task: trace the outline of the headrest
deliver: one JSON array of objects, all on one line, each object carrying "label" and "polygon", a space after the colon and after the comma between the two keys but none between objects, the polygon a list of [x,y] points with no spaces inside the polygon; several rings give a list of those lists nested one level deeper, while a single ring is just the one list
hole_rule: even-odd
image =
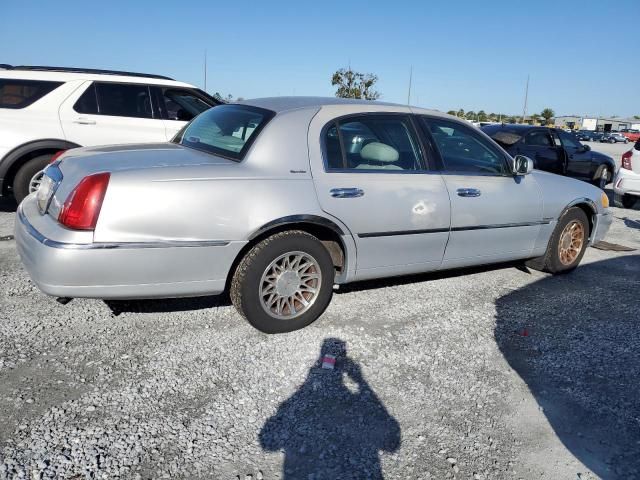
[{"label": "headrest", "polygon": [[360,152],[361,158],[365,160],[386,163],[396,162],[399,157],[398,151],[389,145],[378,142],[371,142],[364,146]]}]

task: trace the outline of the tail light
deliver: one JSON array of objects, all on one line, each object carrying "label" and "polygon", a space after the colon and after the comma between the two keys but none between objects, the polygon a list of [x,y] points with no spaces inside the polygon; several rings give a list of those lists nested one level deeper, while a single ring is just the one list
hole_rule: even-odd
[{"label": "tail light", "polygon": [[621,167],[628,170],[632,170],[632,160],[631,162],[632,155],[632,151],[628,151],[622,155],[622,158]]},{"label": "tail light", "polygon": [[62,150],[57,152],[50,158],[49,164],[51,164],[55,162],[60,156],[66,152],[66,150]]},{"label": "tail light", "polygon": [[105,172],[90,175],[84,178],[80,182],[71,193],[66,200],[59,214],[58,221],[63,225],[69,228],[79,230],[94,230],[97,222],[108,185],[111,173]]}]

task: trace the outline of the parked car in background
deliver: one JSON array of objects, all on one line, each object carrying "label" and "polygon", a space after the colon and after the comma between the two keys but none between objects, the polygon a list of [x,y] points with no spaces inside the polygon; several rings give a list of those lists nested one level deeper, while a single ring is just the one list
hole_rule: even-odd
[{"label": "parked car in background", "polygon": [[621,165],[617,172],[613,182],[614,192],[614,203],[618,206],[631,209],[638,200],[640,196],[640,140],[638,140],[633,148],[622,155]]},{"label": "parked car in background", "polygon": [[631,142],[636,142],[640,140],[640,130],[634,129],[624,129],[620,132]]},{"label": "parked car in background", "polygon": [[615,163],[613,158],[598,152],[592,151],[588,145],[584,145],[572,134],[559,129],[524,125],[505,124],[488,126],[481,129],[496,141],[512,155],[525,155],[532,158],[536,169],[571,177],[592,183],[602,189],[612,180],[615,170]]},{"label": "parked car in background", "polygon": [[568,272],[578,266],[587,246],[604,238],[612,220],[607,196],[595,186],[532,169],[532,161],[524,156],[513,158],[477,128],[446,114],[407,106],[352,100],[296,97],[263,99],[216,107],[198,116],[170,143],[85,148],[69,150],[48,167],[38,191],[24,200],[17,211],[16,236],[17,249],[32,279],[42,291],[58,297],[136,298],[211,295],[229,289],[233,305],[253,326],[267,333],[285,332],[304,327],[318,318],[329,304],[335,284],[504,261],[529,260],[530,266],[554,273]]},{"label": "parked car in background", "polygon": [[581,141],[599,141],[602,136],[602,133],[600,132],[585,130],[575,131],[574,133],[577,139]]},{"label": "parked car in background", "polygon": [[104,70],[4,65],[0,72],[0,195],[12,193],[19,202],[37,187],[40,177],[38,173],[61,151],[82,146],[168,141],[194,116],[220,102],[204,92],[190,85],[163,76]]},{"label": "parked car in background", "polygon": [[608,132],[603,134],[599,141],[603,143],[628,143],[629,141],[622,133],[616,132]]}]

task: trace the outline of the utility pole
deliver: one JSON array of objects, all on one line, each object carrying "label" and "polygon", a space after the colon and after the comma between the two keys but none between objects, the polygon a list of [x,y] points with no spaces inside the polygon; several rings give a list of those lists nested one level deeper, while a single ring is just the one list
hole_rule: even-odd
[{"label": "utility pole", "polygon": [[525,94],[523,112],[522,119],[522,123],[524,123],[526,115],[528,98],[529,77],[529,75],[528,74],[527,78]]},{"label": "utility pole", "polygon": [[204,55],[204,91],[207,92],[207,51],[205,48]]},{"label": "utility pole", "polygon": [[411,88],[412,84],[412,65],[410,68],[410,72],[408,90],[408,94],[407,105],[410,105]]}]

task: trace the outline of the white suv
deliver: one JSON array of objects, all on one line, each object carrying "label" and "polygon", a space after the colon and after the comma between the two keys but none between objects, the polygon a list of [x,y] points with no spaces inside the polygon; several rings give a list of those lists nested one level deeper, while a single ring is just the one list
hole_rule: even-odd
[{"label": "white suv", "polygon": [[631,209],[640,198],[640,140],[638,140],[633,148],[622,155],[621,165],[617,172],[613,182],[614,192],[614,202],[617,206]]},{"label": "white suv", "polygon": [[0,65],[0,195],[12,193],[19,203],[29,192],[32,181],[37,184],[38,174],[57,152],[82,146],[169,141],[193,116],[221,102],[191,85],[162,76],[102,70]]}]

